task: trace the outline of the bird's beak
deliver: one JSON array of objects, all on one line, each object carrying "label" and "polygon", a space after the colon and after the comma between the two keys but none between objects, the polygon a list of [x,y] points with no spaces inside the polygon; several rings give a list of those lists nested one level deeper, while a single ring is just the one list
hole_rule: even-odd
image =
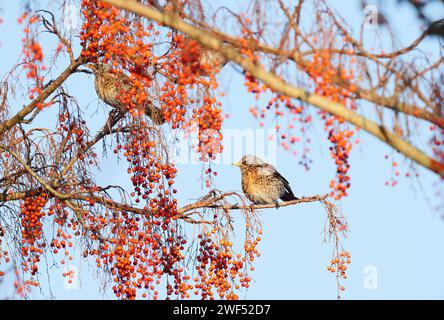
[{"label": "bird's beak", "polygon": [[241,165],[241,163],[237,162],[232,163],[233,166],[237,166],[240,167]]}]

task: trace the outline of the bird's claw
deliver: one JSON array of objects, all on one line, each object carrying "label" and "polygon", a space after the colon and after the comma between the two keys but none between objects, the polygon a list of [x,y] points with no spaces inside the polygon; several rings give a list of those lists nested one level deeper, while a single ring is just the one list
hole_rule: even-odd
[{"label": "bird's claw", "polygon": [[280,206],[277,200],[275,203],[275,208],[278,209],[279,209]]}]

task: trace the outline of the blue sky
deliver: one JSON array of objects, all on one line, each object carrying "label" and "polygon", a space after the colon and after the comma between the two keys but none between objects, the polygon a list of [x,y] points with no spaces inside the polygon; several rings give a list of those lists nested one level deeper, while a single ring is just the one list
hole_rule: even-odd
[{"label": "blue sky", "polygon": [[[438,187],[433,185],[437,177],[423,170],[419,170],[421,185],[413,179],[400,178],[397,187],[385,187],[384,182],[389,180],[392,172],[390,161],[384,158],[385,154],[394,155],[393,151],[379,141],[365,133],[361,133],[362,145],[355,146],[350,157],[352,184],[349,196],[336,204],[348,218],[350,231],[344,245],[353,254],[343,299],[444,299],[444,254],[442,248],[444,241],[444,222],[438,212],[432,210],[426,198],[433,200]],[[325,270],[333,250],[331,244],[322,243],[322,230],[325,220],[325,212],[318,202],[282,208],[264,210],[261,214],[264,231],[260,245],[261,256],[255,263],[254,282],[244,297],[252,299],[336,299],[335,277]],[[295,195],[326,194],[335,169],[330,158],[322,127],[318,122],[316,131],[309,131],[313,141],[311,155],[313,162],[308,172],[298,164],[299,159],[278,148],[276,156],[278,170],[289,180]],[[243,88],[243,79],[228,65],[221,74],[222,88],[226,93],[223,104],[230,116],[224,123],[224,129],[255,129],[260,127],[247,110],[255,101]],[[59,299],[90,299],[113,298],[112,292],[101,292],[94,265],[76,259],[73,264],[80,270],[80,287],[75,290],[68,290],[64,287],[63,270],[52,267],[47,270],[50,274],[52,294]],[[0,55],[2,59],[0,74],[4,74],[16,61],[21,36],[16,21],[19,12],[17,3],[10,1],[2,1],[4,24],[0,25]],[[408,7],[395,5],[396,1],[384,1],[390,21],[402,46],[411,43],[420,33],[413,13]],[[179,173],[176,183],[179,188],[179,202],[183,205],[204,194],[209,190],[200,188],[201,165],[178,165]],[[94,91],[92,77],[78,74],[71,77],[67,83],[70,93],[76,97],[81,105],[93,111],[97,106],[97,97]],[[111,156],[103,161],[102,171],[97,173],[99,182],[127,185],[129,180],[124,162],[117,163],[115,158]],[[239,169],[228,165],[217,165],[218,176],[214,182],[219,190],[241,190]],[[359,30],[363,17],[358,1],[330,1],[355,31]],[[365,286],[367,270],[377,271],[377,288],[370,289]],[[420,49],[438,54],[438,39],[427,39]],[[42,291],[34,290],[31,297],[41,299],[51,298],[45,283]],[[399,155],[396,160],[401,163],[401,172],[408,172],[408,164]],[[95,117],[105,117],[105,108],[101,107]],[[37,119],[43,124],[50,114]],[[232,213],[236,222],[241,220],[238,213]],[[378,39],[373,30],[368,36]],[[237,238],[240,242],[243,236],[241,232]]]}]

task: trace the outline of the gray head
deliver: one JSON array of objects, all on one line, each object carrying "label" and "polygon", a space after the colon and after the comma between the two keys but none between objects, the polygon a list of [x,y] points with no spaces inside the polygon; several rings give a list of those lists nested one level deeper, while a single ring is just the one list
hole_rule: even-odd
[{"label": "gray head", "polygon": [[266,163],[260,158],[256,156],[250,155],[244,155],[241,160],[232,164],[233,165],[241,167],[245,166],[249,166],[262,165]]},{"label": "gray head", "polygon": [[241,172],[244,172],[246,170],[257,170],[256,172],[261,175],[271,175],[275,173],[276,171],[275,167],[265,162],[260,158],[256,156],[250,155],[246,155],[238,162],[233,163],[232,165],[237,166],[241,169]]}]

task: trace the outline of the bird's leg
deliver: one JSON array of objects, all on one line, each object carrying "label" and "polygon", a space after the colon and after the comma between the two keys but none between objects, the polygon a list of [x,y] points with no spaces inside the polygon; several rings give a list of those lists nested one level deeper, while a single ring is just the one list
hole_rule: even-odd
[{"label": "bird's leg", "polygon": [[250,203],[249,210],[250,208],[250,212],[254,212],[255,208],[254,207],[254,203],[252,203],[254,202]]},{"label": "bird's leg", "polygon": [[209,194],[210,197],[216,197],[217,195],[216,189],[215,191],[214,189],[210,191]]},{"label": "bird's leg", "polygon": [[273,201],[275,202],[275,205],[276,209],[279,209],[280,206],[277,200]]}]

